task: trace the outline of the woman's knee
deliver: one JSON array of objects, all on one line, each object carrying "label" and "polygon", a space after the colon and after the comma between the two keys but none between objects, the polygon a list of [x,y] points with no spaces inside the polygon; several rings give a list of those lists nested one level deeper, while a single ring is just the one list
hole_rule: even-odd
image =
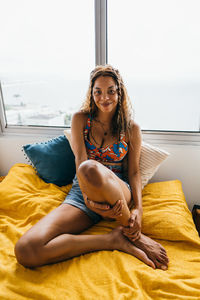
[{"label": "woman's knee", "polygon": [[92,185],[96,187],[102,187],[102,186],[105,182],[105,178],[102,173],[101,166],[99,163],[94,160],[89,160],[82,162],[79,167],[77,174],[82,181],[87,182]]},{"label": "woman's knee", "polygon": [[41,252],[39,248],[41,248],[37,242],[38,241],[34,241],[27,237],[21,237],[16,244],[14,249],[16,258],[19,264],[23,265],[25,267],[34,267],[40,265],[41,265]]}]

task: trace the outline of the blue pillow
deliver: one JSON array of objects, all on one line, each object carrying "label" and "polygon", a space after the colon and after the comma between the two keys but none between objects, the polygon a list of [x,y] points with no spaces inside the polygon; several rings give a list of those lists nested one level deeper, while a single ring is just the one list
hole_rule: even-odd
[{"label": "blue pillow", "polygon": [[47,142],[32,144],[30,144],[23,146],[23,150],[35,168],[38,174],[45,182],[49,183],[53,183],[59,186],[67,185],[67,184],[71,183],[75,175],[76,168],[75,167],[75,158],[67,138],[63,135],[55,138]]}]

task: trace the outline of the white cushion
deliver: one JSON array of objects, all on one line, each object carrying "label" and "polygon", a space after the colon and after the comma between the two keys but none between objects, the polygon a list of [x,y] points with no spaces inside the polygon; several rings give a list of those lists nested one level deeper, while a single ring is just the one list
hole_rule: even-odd
[{"label": "white cushion", "polygon": [[[170,154],[166,151],[158,147],[156,147],[143,141],[142,143],[140,161],[140,165],[139,163],[141,176],[142,184],[142,189],[146,185],[156,172],[161,164]],[[64,133],[69,142],[70,144],[71,142],[71,131],[69,130],[64,130]]]},{"label": "white cushion", "polygon": [[158,147],[153,146],[145,142],[142,142],[141,152],[140,161],[140,168],[142,183],[142,188],[144,188],[144,187],[157,171],[160,165],[170,154],[166,151]]},{"label": "white cushion", "polygon": [[64,129],[64,134],[68,140],[70,144],[71,147],[71,130],[70,129],[66,129],[65,131]]}]

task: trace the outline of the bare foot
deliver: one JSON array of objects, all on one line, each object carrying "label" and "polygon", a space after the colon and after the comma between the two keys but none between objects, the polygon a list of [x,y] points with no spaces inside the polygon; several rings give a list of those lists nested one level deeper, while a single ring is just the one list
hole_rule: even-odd
[{"label": "bare foot", "polygon": [[141,234],[141,237],[137,240],[133,242],[134,245],[145,252],[149,259],[154,262],[155,266],[163,270],[167,270],[168,268],[169,259],[168,259],[166,251],[162,246],[162,245],[153,240],[147,236],[146,236],[143,234]]},{"label": "bare foot", "polygon": [[149,266],[155,269],[156,267],[152,260],[150,259],[149,258],[143,250],[135,246],[124,236],[122,231],[122,227],[121,226],[116,228],[110,233],[109,233],[111,238],[110,240],[113,246],[113,250],[119,250],[126,253],[130,254],[134,256],[145,263]]}]

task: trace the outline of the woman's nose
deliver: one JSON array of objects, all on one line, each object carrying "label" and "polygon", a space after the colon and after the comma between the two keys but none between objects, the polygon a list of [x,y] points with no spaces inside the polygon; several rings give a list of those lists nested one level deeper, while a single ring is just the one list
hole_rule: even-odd
[{"label": "woman's nose", "polygon": [[109,96],[107,92],[101,94],[101,98],[102,100],[106,100],[109,99]]}]

